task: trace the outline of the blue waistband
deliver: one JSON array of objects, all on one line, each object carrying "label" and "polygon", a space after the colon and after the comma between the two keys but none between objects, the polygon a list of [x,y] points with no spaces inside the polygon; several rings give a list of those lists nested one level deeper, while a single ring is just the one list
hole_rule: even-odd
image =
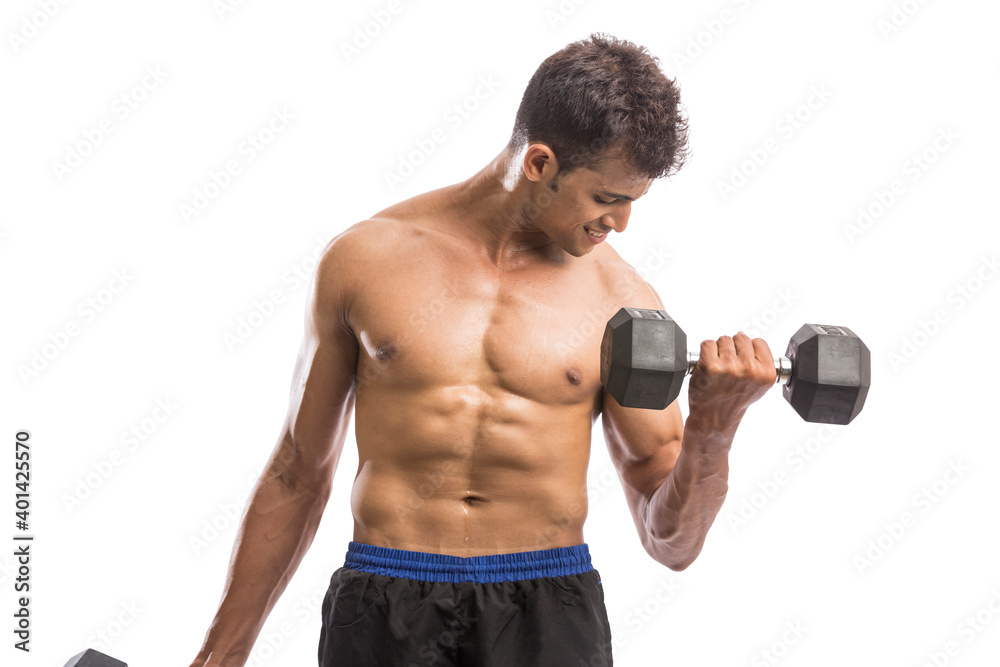
[{"label": "blue waistband", "polygon": [[465,583],[491,583],[581,574],[593,570],[588,544],[543,550],[490,555],[465,558],[457,556],[401,550],[365,544],[351,541],[349,545],[344,568],[388,576],[435,582]]}]

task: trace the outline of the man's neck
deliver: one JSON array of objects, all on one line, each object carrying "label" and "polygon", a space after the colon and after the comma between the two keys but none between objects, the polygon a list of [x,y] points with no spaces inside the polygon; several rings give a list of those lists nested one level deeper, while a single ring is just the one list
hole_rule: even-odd
[{"label": "man's neck", "polygon": [[521,166],[522,155],[506,149],[485,167],[467,180],[453,186],[455,195],[446,203],[460,211],[464,231],[469,233],[498,268],[522,264],[527,260],[563,260],[570,255],[554,244],[553,240],[535,226],[525,214],[533,184],[525,178]]}]

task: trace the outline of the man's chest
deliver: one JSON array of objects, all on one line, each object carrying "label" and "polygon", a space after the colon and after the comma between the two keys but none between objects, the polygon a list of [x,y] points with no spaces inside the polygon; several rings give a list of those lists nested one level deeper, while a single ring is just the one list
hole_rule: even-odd
[{"label": "man's chest", "polygon": [[360,341],[358,380],[391,383],[394,387],[418,389],[431,385],[497,387],[523,397],[550,403],[576,403],[592,399],[600,384],[599,351],[605,323],[618,308],[596,273],[562,267],[506,272],[440,262],[414,260],[387,267],[362,285],[351,306],[350,323]]}]

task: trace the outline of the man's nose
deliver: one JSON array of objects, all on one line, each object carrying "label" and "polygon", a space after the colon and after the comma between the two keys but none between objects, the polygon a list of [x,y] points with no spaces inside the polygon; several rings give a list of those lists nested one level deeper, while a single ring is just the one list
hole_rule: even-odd
[{"label": "man's nose", "polygon": [[602,216],[601,220],[601,224],[619,233],[623,233],[627,227],[628,221],[630,216],[631,202],[622,202],[619,206],[615,207],[615,211]]}]

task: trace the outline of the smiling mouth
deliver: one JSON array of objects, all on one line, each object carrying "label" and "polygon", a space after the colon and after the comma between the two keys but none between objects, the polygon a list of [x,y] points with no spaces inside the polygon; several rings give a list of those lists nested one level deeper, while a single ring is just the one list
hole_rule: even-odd
[{"label": "smiling mouth", "polygon": [[588,233],[589,234],[594,237],[600,237],[607,233],[608,232],[596,232],[585,225],[584,228]]}]

